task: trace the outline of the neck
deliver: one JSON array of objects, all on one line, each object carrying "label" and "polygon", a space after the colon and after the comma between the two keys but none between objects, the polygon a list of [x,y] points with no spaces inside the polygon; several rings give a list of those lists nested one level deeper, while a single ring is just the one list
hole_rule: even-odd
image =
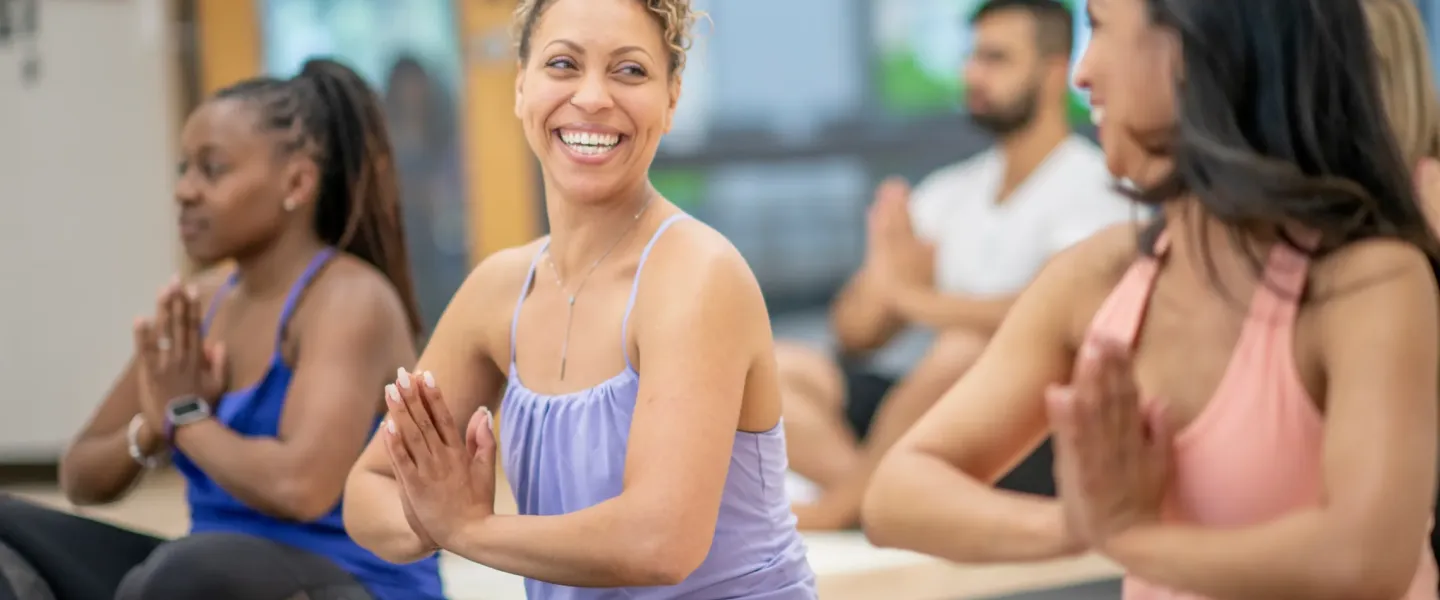
[{"label": "neck", "polygon": [[1051,152],[1068,138],[1071,132],[1062,110],[1053,110],[1039,110],[1030,124],[1004,137],[999,144],[1005,160],[1005,179],[1008,188],[1012,188],[1024,180],[1047,159]]},{"label": "neck", "polygon": [[1164,205],[1162,209],[1166,222],[1169,247],[1166,260],[1178,267],[1178,271],[1193,275],[1206,282],[1220,284],[1228,289],[1245,289],[1241,287],[1253,283],[1257,280],[1252,257],[1264,257],[1263,251],[1274,241],[1247,234],[1235,239],[1231,229],[1210,215],[1195,200],[1179,200]]},{"label": "neck", "polygon": [[550,184],[546,184],[546,208],[550,231],[549,253],[551,259],[560,270],[562,277],[573,277],[586,271],[607,252],[613,248],[636,227],[636,216],[643,210],[648,213],[648,206],[659,195],[646,180],[636,187],[603,201],[582,203],[568,200]]},{"label": "neck", "polygon": [[316,254],[323,248],[324,244],[309,231],[292,230],[283,234],[273,242],[253,253],[237,256],[235,262],[240,281],[239,285],[247,296],[264,297],[287,290],[305,269]]}]

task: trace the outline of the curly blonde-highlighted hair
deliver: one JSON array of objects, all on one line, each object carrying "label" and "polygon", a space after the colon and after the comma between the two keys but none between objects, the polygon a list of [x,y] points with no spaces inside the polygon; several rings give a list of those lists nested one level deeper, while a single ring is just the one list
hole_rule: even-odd
[{"label": "curly blonde-highlighted hair", "polygon": [[[692,42],[691,30],[694,22],[704,14],[691,8],[691,0],[635,0],[644,6],[656,22],[661,26],[663,38],[668,49],[668,65],[670,77],[678,76],[683,70],[687,54]],[[554,0],[520,0],[516,11],[513,25],[518,57],[522,63],[528,61],[531,49],[531,37],[536,26],[546,9],[553,4]]]},{"label": "curly blonde-highlighted hair", "polygon": [[1363,0],[1378,65],[1379,89],[1395,136],[1406,160],[1412,169],[1421,158],[1440,158],[1440,107],[1426,35],[1420,13],[1412,0]]}]

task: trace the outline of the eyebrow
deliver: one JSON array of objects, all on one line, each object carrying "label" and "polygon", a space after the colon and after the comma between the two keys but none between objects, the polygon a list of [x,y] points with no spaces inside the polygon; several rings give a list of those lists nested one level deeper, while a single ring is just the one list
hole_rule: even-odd
[{"label": "eyebrow", "polygon": [[[561,45],[578,54],[585,55],[585,50],[578,44],[567,39],[558,39],[547,44],[547,48],[554,45]],[[638,52],[648,56],[651,54],[641,47],[632,45],[618,47],[609,54],[613,57],[633,52]]]}]

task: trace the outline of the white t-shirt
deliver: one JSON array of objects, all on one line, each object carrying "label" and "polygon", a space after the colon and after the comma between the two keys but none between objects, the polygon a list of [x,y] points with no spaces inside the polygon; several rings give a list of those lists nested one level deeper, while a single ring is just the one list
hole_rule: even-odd
[{"label": "white t-shirt", "polygon": [[[1114,181],[1106,167],[1103,152],[1089,141],[1074,134],[1059,145],[1002,203],[996,200],[1004,175],[1004,155],[994,148],[928,175],[912,192],[909,206],[916,235],[935,245],[936,285],[940,292],[981,297],[1003,297],[1021,292],[1054,254],[1112,224],[1138,218],[1139,207],[1114,190]],[[898,375],[907,371],[924,353],[933,337],[911,328],[876,354],[871,365],[882,373]]]},{"label": "white t-shirt", "polygon": [[1106,167],[1102,151],[1084,138],[1072,135],[1055,149],[1003,202],[996,202],[1006,163],[1002,154],[994,148],[931,174],[913,191],[910,206],[916,234],[936,245],[936,287],[943,292],[982,296],[1005,296],[1020,292],[1054,254],[1112,224],[1137,217],[1139,208],[1114,190],[1113,179]]}]

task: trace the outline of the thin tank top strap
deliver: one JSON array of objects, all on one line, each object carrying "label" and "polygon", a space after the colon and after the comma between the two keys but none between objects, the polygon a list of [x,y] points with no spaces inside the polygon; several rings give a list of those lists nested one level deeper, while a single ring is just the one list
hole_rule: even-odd
[{"label": "thin tank top strap", "polygon": [[627,368],[633,371],[634,367],[628,352],[628,322],[637,298],[639,286],[644,266],[653,248],[664,232],[671,226],[676,223],[689,218],[687,213],[677,213],[665,219],[651,236],[644,248],[640,257],[623,317],[621,335],[622,352],[624,356]]},{"label": "thin tank top strap", "polygon": [[335,254],[335,250],[327,246],[315,255],[297,280],[288,292],[283,306],[278,325],[276,337],[276,352],[279,353],[286,329],[302,295],[319,271]]},{"label": "thin tank top strap", "polygon": [[1296,248],[1284,242],[1276,242],[1272,247],[1266,260],[1259,292],[1255,296],[1252,315],[1267,319],[1274,329],[1283,332],[1292,326],[1307,284],[1310,262],[1310,258],[1305,252],[1317,246],[1320,236],[1314,232],[1306,231],[1294,236],[1294,241],[1301,249]]},{"label": "thin tank top strap", "polygon": [[1088,337],[1096,337],[1123,345],[1128,348],[1134,348],[1147,311],[1155,280],[1158,274],[1160,262],[1171,245],[1167,230],[1161,230],[1154,242],[1153,256],[1143,255],[1134,260],[1097,313]]},{"label": "thin tank top strap", "polygon": [[231,273],[229,277],[217,289],[215,293],[212,297],[201,324],[201,336],[205,335],[211,325],[220,305],[225,297],[239,281],[238,271]]},{"label": "thin tank top strap", "polygon": [[509,353],[510,365],[513,369],[516,356],[516,335],[518,320],[523,302],[530,292],[537,270],[539,260],[548,248],[550,241],[548,236],[533,257],[528,269],[524,283],[519,293],[513,312],[509,335],[510,345]]}]

